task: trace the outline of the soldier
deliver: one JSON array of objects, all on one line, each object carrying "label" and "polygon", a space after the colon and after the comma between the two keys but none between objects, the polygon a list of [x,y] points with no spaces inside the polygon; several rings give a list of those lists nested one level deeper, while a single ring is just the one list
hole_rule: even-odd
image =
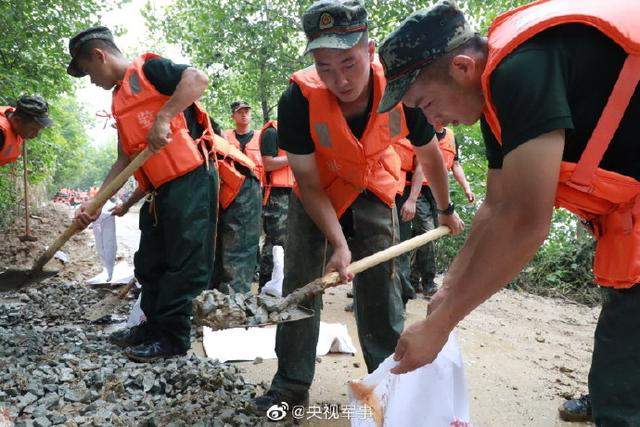
[{"label": "soldier", "polygon": [[24,140],[35,139],[42,129],[49,126],[53,123],[48,114],[48,105],[40,96],[22,96],[17,101],[15,108],[7,106],[0,106],[0,166],[8,164],[16,161],[22,153]]},{"label": "soldier", "polygon": [[[403,195],[397,197],[396,206],[399,210],[400,224],[400,236],[402,241],[433,229],[438,226],[435,202],[428,181],[424,177],[415,159],[415,154],[409,141],[402,139],[396,147],[401,158],[402,168],[407,174],[407,186]],[[399,271],[407,299],[419,291],[429,298],[438,290],[434,280],[437,272],[435,242],[430,242],[416,250],[413,254],[405,254],[397,259],[402,266]],[[444,127],[436,131],[439,146],[443,156],[447,170],[451,171],[470,203],[474,201],[475,197],[470,187],[459,159],[459,146],[457,138],[451,129]]]},{"label": "soldier", "polygon": [[395,373],[407,372],[434,360],[455,325],[486,299],[509,283],[532,258],[548,235],[554,205],[575,212],[591,228],[597,241],[593,267],[596,282],[602,286],[603,304],[596,331],[589,385],[593,417],[597,426],[640,425],[640,315],[640,148],[640,90],[640,49],[639,2],[586,0],[582,1],[549,0],[535,2],[503,14],[495,20],[486,39],[471,31],[462,12],[446,0],[410,16],[381,46],[380,53],[389,83],[380,111],[393,107],[400,99],[405,105],[420,107],[432,125],[481,122],[489,166],[486,197],[478,211],[466,243],[448,271],[443,286],[434,297],[428,318],[409,326],[397,344]]},{"label": "soldier", "polygon": [[[445,167],[431,127],[420,112],[397,105],[388,113],[380,114],[376,112],[385,84],[382,67],[375,57],[375,43],[369,40],[367,14],[361,2],[354,0],[319,0],[303,14],[303,27],[308,40],[307,51],[313,56],[314,65],[293,74],[290,85],[280,98],[278,134],[280,145],[286,152],[296,179],[295,196],[291,198],[288,216],[287,243],[283,289],[285,295],[329,271],[337,271],[342,281],[353,280],[356,322],[367,368],[371,372],[392,352],[403,325],[404,311],[399,284],[391,261],[352,277],[347,271],[352,257],[361,258],[397,243],[398,223],[394,207],[395,196],[402,184],[399,158],[392,145],[405,136],[416,145],[417,156],[433,185],[434,194],[441,210],[440,221],[459,233],[463,225],[450,204]],[[309,319],[278,325],[276,342],[278,370],[267,393],[254,401],[261,411],[283,401],[293,405],[305,402],[314,374],[322,297],[310,298],[307,305],[315,310],[315,316]]]},{"label": "soldier", "polygon": [[238,158],[230,159],[229,168],[222,177],[222,182],[234,186],[230,179],[232,174],[240,185],[233,191],[225,190],[225,194],[221,195],[222,211],[220,217],[220,234],[218,238],[218,249],[213,286],[226,294],[232,291],[245,293],[250,291],[256,268],[261,230],[261,188],[264,176],[259,145],[259,133],[250,129],[251,109],[247,102],[238,101],[231,104],[231,117],[235,123],[235,129],[225,130],[224,135],[230,143],[242,156],[242,161]]},{"label": "soldier", "polygon": [[[217,218],[218,174],[213,162],[209,163],[207,152],[212,132],[209,118],[196,102],[204,92],[209,80],[204,73],[186,65],[180,65],[152,53],[145,53],[133,61],[126,59],[116,45],[109,29],[105,27],[93,27],[78,33],[68,43],[72,58],[67,71],[73,77],[90,76],[92,83],[106,90],[112,90],[112,110],[118,129],[118,157],[104,181],[102,188],[127,166],[131,158],[148,146],[155,154],[134,174],[142,190],[150,193],[140,211],[141,241],[134,258],[135,275],[142,285],[141,306],[148,320],[139,326],[113,333],[111,341],[126,349],[125,354],[134,361],[145,362],[186,354],[190,346],[190,318],[193,299],[208,285],[211,275]],[[87,214],[85,202],[75,215],[78,226],[85,227],[98,217]]]},{"label": "soldier", "polygon": [[273,267],[273,246],[280,246],[285,247],[287,214],[291,192],[294,182],[293,174],[288,164],[286,153],[279,147],[277,133],[278,122],[272,119],[263,126],[260,136],[260,148],[265,171],[265,183],[263,199],[263,223],[265,238],[261,251],[260,264],[259,289],[263,287],[266,282],[270,280]]}]

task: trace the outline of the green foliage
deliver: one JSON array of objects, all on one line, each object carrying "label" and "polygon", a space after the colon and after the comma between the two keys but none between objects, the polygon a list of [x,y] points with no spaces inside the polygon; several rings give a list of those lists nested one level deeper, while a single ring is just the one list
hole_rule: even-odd
[{"label": "green foliage", "polygon": [[[229,114],[229,103],[242,98],[256,107],[255,125],[274,117],[278,99],[293,72],[310,64],[310,58],[301,56],[305,46],[300,17],[312,0],[247,0],[240,2],[212,0],[176,0],[166,8],[164,16],[149,3],[144,12],[149,27],[158,29],[170,43],[179,45],[195,66],[206,71],[210,78],[210,87],[204,101],[212,115],[227,126],[231,125]],[[364,2],[369,12],[371,25],[371,37],[379,42],[412,12],[428,5],[421,1],[369,0]],[[501,12],[526,2],[522,0],[497,0],[490,2],[467,0],[458,2],[472,16],[481,17],[474,21],[477,27],[485,31],[490,21]]]},{"label": "green foliage", "polygon": [[24,93],[40,93],[50,101],[60,94],[72,90],[71,81],[66,74],[66,68],[68,57],[66,42],[71,35],[87,26],[98,22],[98,14],[106,9],[105,2],[89,2],[81,0],[22,0],[0,2],[0,32],[2,39],[0,46],[0,104],[4,105]]},{"label": "green foliage", "polygon": [[[88,156],[93,155],[83,126],[86,115],[71,95],[73,88],[72,79],[65,73],[69,58],[67,47],[68,38],[80,30],[100,22],[99,15],[110,7],[116,7],[127,0],[114,0],[110,2],[89,2],[81,0],[21,0],[0,2],[0,32],[2,39],[0,46],[0,105],[13,105],[17,97],[23,94],[41,94],[49,103],[51,116],[55,122],[54,126],[46,130],[36,139],[27,143],[29,180],[33,186],[43,187],[48,186],[50,191],[78,180],[79,172],[87,163]],[[16,163],[0,168],[0,226],[11,220],[22,197],[19,193],[23,165],[20,158]]]}]

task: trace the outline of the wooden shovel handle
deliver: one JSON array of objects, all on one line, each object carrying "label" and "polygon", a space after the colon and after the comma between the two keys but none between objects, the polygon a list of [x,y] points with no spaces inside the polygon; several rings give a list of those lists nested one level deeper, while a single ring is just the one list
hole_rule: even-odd
[{"label": "wooden shovel handle", "polygon": [[[111,198],[126,182],[131,177],[135,171],[143,165],[147,159],[154,154],[148,148],[146,148],[130,162],[125,169],[118,174],[110,183],[100,190],[98,194],[90,201],[86,209],[87,213],[94,215],[99,211],[109,198]],[[31,271],[40,271],[44,266],[65,243],[74,235],[81,230],[74,221],[65,231],[34,263]]]},{"label": "wooden shovel handle", "polygon": [[[444,225],[390,247],[354,262],[348,266],[347,271],[352,274],[357,274],[382,263],[386,262],[403,254],[411,251],[441,237],[450,233],[450,229]],[[304,298],[324,292],[327,288],[335,286],[340,283],[340,278],[338,272],[332,272],[296,290],[287,296],[282,305],[286,307],[299,304]]]}]

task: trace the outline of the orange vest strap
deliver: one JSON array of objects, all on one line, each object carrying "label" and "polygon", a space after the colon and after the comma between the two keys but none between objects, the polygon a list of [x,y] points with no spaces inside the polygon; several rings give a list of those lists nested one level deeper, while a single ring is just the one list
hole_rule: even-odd
[{"label": "orange vest strap", "polygon": [[640,80],[640,55],[629,55],[625,61],[611,94],[581,157],[577,167],[568,184],[585,189],[590,187],[596,171],[608,147],[616,132]]}]

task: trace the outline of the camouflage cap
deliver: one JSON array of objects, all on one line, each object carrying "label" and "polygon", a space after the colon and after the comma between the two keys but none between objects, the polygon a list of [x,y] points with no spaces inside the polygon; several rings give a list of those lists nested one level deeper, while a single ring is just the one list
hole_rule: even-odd
[{"label": "camouflage cap", "polygon": [[239,110],[243,108],[246,108],[251,109],[250,105],[247,102],[243,101],[236,101],[231,104],[231,112],[234,113]]},{"label": "camouflage cap", "polygon": [[303,14],[303,28],[308,40],[305,54],[315,49],[321,48],[350,49],[359,42],[368,27],[367,13],[361,0],[320,0],[313,3]]},{"label": "camouflage cap", "polygon": [[78,33],[69,40],[69,52],[72,58],[68,66],[67,71],[68,74],[74,77],[83,77],[87,74],[77,68],[77,57],[83,44],[88,41],[98,39],[114,42],[113,36],[109,28],[102,26],[98,26],[89,28]]},{"label": "camouflage cap", "polygon": [[418,11],[409,16],[404,22],[385,39],[379,49],[379,57],[384,68],[387,84],[383,98],[377,111],[384,112],[389,110],[399,103],[423,67],[468,41],[476,35],[467,22],[462,11],[458,8],[453,0],[441,0],[432,7]]},{"label": "camouflage cap", "polygon": [[48,103],[41,97],[36,95],[34,96],[28,96],[24,95],[17,100],[15,112],[21,115],[30,117],[44,127],[52,126],[53,122],[48,115]]}]

